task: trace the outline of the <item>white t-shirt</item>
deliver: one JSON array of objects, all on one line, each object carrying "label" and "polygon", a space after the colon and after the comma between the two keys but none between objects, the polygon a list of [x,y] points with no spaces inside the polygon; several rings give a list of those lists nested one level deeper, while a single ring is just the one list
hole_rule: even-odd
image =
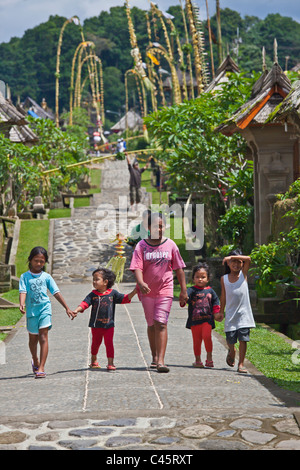
[{"label": "white t-shirt", "polygon": [[233,283],[229,281],[227,273],[223,278],[226,295],[225,325],[225,332],[233,331],[242,328],[254,328],[255,324],[249,296],[248,284],[241,270],[239,278],[236,282]]}]

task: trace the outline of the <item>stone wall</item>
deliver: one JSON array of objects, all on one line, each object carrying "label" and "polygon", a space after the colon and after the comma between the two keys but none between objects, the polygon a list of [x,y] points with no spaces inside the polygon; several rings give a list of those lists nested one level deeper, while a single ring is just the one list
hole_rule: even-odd
[{"label": "stone wall", "polygon": [[276,202],[273,207],[272,221],[271,232],[271,238],[274,242],[279,236],[281,232],[288,232],[294,228],[295,222],[293,217],[284,217],[286,213],[290,211],[295,210],[297,206],[296,199],[287,199]]}]

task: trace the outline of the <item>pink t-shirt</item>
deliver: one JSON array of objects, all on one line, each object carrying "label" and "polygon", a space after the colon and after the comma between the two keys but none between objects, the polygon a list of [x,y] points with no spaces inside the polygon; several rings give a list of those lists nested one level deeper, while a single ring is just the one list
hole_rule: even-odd
[{"label": "pink t-shirt", "polygon": [[143,279],[145,283],[147,283],[151,291],[148,296],[154,297],[163,295],[166,296],[173,296],[173,270],[176,270],[180,268],[185,268],[185,264],[181,256],[178,248],[174,241],[168,238],[158,245],[150,245],[146,240],[142,240],[136,245],[131,262],[130,270],[140,269],[143,273]]}]

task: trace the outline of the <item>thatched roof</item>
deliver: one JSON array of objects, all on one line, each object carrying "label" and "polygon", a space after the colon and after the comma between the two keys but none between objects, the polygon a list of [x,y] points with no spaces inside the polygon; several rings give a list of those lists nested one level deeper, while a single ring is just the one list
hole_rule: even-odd
[{"label": "thatched roof", "polygon": [[276,122],[282,121],[287,119],[293,122],[300,128],[300,80],[296,80],[298,81],[294,82],[292,88],[290,92],[278,107],[274,111],[272,118],[273,121]]},{"label": "thatched roof", "polygon": [[0,91],[0,131],[4,133],[14,125],[23,125],[27,124],[27,122],[23,115],[8,101],[10,100],[5,99]]},{"label": "thatched roof", "polygon": [[14,126],[10,129],[9,134],[9,138],[11,142],[33,143],[35,143],[39,140],[36,134],[32,131],[28,125],[23,125],[25,126]]},{"label": "thatched roof", "polygon": [[55,120],[55,117],[53,113],[49,109],[45,109],[41,106],[35,101],[31,98],[27,97],[19,109],[20,109],[21,112],[22,110],[27,113],[30,114],[30,110],[31,111],[40,118],[46,119]]},{"label": "thatched roof", "polygon": [[261,125],[265,124],[274,110],[283,100],[288,94],[291,88],[291,83],[277,62],[273,64],[272,69],[268,72],[264,72],[253,87],[250,100],[240,107],[235,114],[217,128],[216,130],[221,132],[226,135],[231,135],[236,131],[245,129],[248,125]]},{"label": "thatched roof", "polygon": [[34,132],[28,127],[28,123],[23,115],[9,100],[5,99],[0,91],[0,132],[2,133],[13,142],[30,143],[38,142],[38,138]]},{"label": "thatched roof", "polygon": [[241,72],[240,71],[237,65],[230,56],[231,55],[227,55],[227,56],[223,61],[217,70],[214,78],[210,83],[205,89],[204,92],[209,92],[213,91],[217,89],[220,89],[223,83],[228,81],[229,80],[227,72],[237,73]]},{"label": "thatched roof", "polygon": [[131,110],[127,112],[127,115],[125,115],[115,124],[111,127],[111,131],[116,132],[124,132],[126,129],[126,117],[127,119],[127,125],[128,129],[133,130],[140,128],[142,128],[143,124],[143,120],[140,115]]}]

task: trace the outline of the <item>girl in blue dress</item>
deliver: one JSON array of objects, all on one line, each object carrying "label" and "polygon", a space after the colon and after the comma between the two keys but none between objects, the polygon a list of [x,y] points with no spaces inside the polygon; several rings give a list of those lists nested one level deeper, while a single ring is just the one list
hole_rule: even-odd
[{"label": "girl in blue dress", "polygon": [[[29,335],[29,347],[32,357],[32,368],[36,378],[44,378],[46,375],[44,369],[48,353],[48,332],[52,326],[52,320],[51,303],[47,293],[47,289],[58,300],[65,309],[68,316],[73,319],[75,315],[68,307],[59,290],[52,276],[44,271],[44,267],[48,260],[48,256],[47,251],[42,247],[38,246],[32,249],[28,258],[29,270],[21,275],[19,283],[19,292],[20,310],[22,314],[26,313],[27,327]],[[38,359],[37,350],[38,343],[40,346],[40,359]]]}]

